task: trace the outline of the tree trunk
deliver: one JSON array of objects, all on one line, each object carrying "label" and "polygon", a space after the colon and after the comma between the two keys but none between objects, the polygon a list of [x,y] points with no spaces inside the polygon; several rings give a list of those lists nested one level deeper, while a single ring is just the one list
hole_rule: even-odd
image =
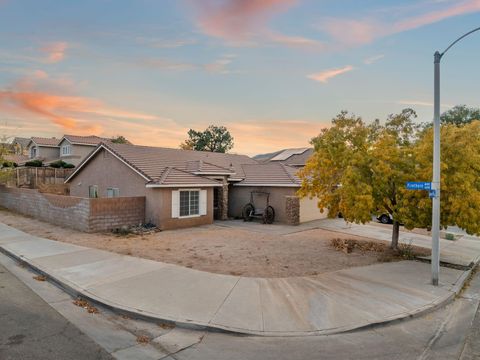
[{"label": "tree trunk", "polygon": [[397,220],[393,220],[393,228],[391,245],[391,249],[395,249],[394,250],[398,249],[399,231],[400,224],[399,223]]}]

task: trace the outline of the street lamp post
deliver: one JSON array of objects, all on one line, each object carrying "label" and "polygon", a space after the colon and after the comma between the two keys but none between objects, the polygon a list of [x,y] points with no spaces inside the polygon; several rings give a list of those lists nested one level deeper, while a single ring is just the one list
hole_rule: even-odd
[{"label": "street lamp post", "polygon": [[439,276],[440,250],[439,242],[440,222],[440,63],[442,58],[448,50],[458,42],[467,36],[475,32],[480,30],[480,27],[479,27],[468,32],[460,37],[452,43],[441,53],[436,51],[434,55],[434,132],[433,155],[433,176],[431,189],[434,191],[432,202],[432,251],[431,260],[432,284],[438,286]]}]

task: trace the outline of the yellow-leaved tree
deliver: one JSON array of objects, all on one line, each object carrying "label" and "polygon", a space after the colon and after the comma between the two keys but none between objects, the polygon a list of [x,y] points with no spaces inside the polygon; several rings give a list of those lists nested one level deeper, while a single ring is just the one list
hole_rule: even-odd
[{"label": "yellow-leaved tree", "polygon": [[392,247],[397,249],[400,223],[413,228],[413,221],[406,221],[405,213],[400,210],[405,204],[404,197],[409,195],[405,189],[405,182],[415,179],[416,166],[414,149],[417,133],[417,127],[413,120],[417,116],[413,110],[405,109],[400,114],[390,115],[384,126],[377,121],[370,125],[365,124],[361,118],[342,112],[332,120],[332,127],[323,130],[312,142],[316,150],[299,174],[303,184],[298,194],[318,199],[319,211],[328,211],[328,217],[337,217],[340,212],[347,222],[364,223],[371,221],[372,215],[389,214],[393,220]]},{"label": "yellow-leaved tree", "polygon": [[[416,191],[406,190],[405,185],[408,181],[430,182],[432,178],[433,140],[433,129],[420,131],[413,121],[416,115],[412,109],[405,109],[401,113],[389,116],[384,126],[377,121],[367,126],[360,118],[341,112],[332,122],[332,127],[323,130],[320,135],[311,140],[316,150],[299,174],[302,180],[300,195],[318,199],[319,211],[328,211],[328,217],[336,217],[340,212],[347,222],[365,223],[371,220],[371,216],[387,213],[393,218],[392,248],[398,248],[399,227],[402,223],[407,229],[418,228],[431,229],[431,210],[432,202],[426,191]],[[442,125],[441,133],[441,227],[457,225],[471,234],[480,234],[480,121],[474,121],[463,126],[449,125]]]}]

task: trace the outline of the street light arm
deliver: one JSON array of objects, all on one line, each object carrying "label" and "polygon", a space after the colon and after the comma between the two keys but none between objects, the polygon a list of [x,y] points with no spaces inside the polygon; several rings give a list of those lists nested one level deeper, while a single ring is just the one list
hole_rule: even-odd
[{"label": "street light arm", "polygon": [[440,58],[452,47],[457,43],[462,40],[462,39],[475,32],[480,30],[480,27],[478,27],[468,32],[460,37],[452,43],[440,54]]}]

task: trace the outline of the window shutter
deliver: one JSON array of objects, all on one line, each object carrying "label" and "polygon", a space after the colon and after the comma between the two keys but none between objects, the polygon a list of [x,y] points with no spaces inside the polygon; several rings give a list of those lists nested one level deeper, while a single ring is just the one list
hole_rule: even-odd
[{"label": "window shutter", "polygon": [[200,190],[199,199],[199,215],[206,215],[207,213],[207,190]]},{"label": "window shutter", "polygon": [[179,207],[180,193],[181,192],[173,190],[175,191],[172,191],[172,204],[171,208],[172,214],[172,218],[178,218],[179,216]]}]

